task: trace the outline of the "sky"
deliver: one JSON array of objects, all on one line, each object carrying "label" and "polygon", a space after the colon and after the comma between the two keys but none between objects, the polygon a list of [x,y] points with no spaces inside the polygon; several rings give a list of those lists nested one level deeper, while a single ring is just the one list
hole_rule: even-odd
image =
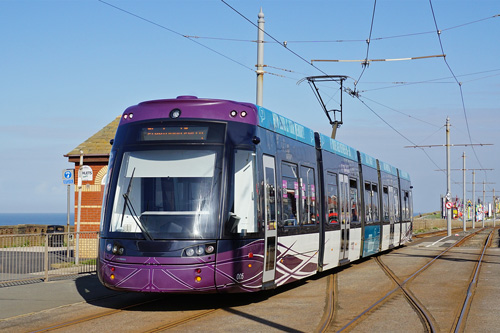
[{"label": "sky", "polygon": [[[486,202],[491,202],[494,188],[500,193],[499,153],[500,131],[500,7],[499,0],[367,0],[331,1],[229,0],[135,1],[99,0],[45,1],[0,0],[0,42],[2,46],[0,72],[0,213],[53,213],[66,211],[66,186],[62,184],[62,170],[75,167],[64,156],[110,122],[126,108],[142,101],[188,95],[256,103],[257,19],[261,7],[265,16],[264,77],[263,106],[315,130],[330,135],[331,127],[308,82],[300,80],[308,76],[347,75],[344,86],[358,97],[343,93],[343,123],[335,139],[408,172],[413,184],[414,213],[440,210],[440,198],[447,190],[446,165],[446,118],[450,123],[451,196],[463,197],[463,156],[465,152],[467,199],[472,197],[472,173],[475,168],[475,198],[486,196]],[[319,86],[329,109],[339,109],[340,93],[337,83],[325,82]],[[368,66],[347,60],[404,59],[410,60],[370,61]],[[310,62],[314,60],[345,60],[341,62]]]}]

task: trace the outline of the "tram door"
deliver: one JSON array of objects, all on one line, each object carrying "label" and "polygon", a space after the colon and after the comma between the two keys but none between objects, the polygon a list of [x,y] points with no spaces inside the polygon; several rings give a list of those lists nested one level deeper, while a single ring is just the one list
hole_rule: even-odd
[{"label": "tram door", "polygon": [[393,247],[394,242],[395,220],[394,212],[395,210],[395,204],[396,206],[395,200],[394,193],[396,189],[394,187],[390,186],[388,188],[389,194],[388,192],[389,198],[389,205],[388,209],[390,225],[390,234],[389,247]]},{"label": "tram door", "polygon": [[339,260],[341,261],[348,259],[349,251],[350,223],[350,209],[349,205],[350,201],[349,194],[349,180],[347,175],[339,174],[339,189],[340,209],[341,239],[341,248]]},{"label": "tram door", "polygon": [[264,189],[265,211],[265,247],[264,260],[263,283],[271,282],[275,279],[276,259],[277,229],[277,219],[276,186],[275,165],[275,161],[274,157],[263,155],[264,179]]}]

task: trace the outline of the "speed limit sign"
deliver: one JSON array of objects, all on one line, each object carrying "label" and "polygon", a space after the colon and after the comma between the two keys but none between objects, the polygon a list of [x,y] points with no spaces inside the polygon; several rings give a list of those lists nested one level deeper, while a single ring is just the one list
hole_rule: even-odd
[{"label": "speed limit sign", "polygon": [[450,202],[446,202],[446,207],[447,209],[451,209],[453,205],[453,203],[449,201]]}]

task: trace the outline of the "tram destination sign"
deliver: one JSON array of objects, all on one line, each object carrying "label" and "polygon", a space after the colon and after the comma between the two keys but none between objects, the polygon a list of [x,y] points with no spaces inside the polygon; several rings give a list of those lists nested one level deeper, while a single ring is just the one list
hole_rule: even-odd
[{"label": "tram destination sign", "polygon": [[168,126],[162,127],[159,126],[155,127],[146,127],[142,128],[141,135],[141,141],[185,141],[198,140],[205,141],[207,137],[208,131],[208,127],[198,126]]}]

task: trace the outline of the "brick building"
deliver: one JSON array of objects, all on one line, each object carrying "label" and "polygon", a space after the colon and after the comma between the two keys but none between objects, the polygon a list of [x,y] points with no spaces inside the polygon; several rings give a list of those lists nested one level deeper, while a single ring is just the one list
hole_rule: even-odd
[{"label": "brick building", "polygon": [[[101,209],[105,178],[107,172],[109,157],[111,149],[110,140],[114,138],[120,120],[119,116],[84,142],[65,155],[70,163],[75,163],[75,185],[78,181],[78,173],[80,166],[80,151],[83,151],[83,165],[89,166],[93,172],[93,177],[92,181],[82,181],[82,188],[81,212],[80,227],[80,231],[99,231]],[[75,227],[77,218],[78,188],[79,187],[75,186]]]}]

